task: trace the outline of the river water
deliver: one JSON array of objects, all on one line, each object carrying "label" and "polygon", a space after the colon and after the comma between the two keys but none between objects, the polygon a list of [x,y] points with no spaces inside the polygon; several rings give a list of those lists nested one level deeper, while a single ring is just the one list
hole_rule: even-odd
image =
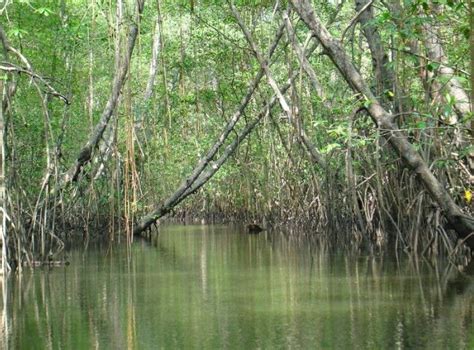
[{"label": "river water", "polygon": [[161,227],[159,236],[151,244],[143,241],[134,242],[130,250],[121,245],[72,250],[69,254],[71,266],[25,270],[22,276],[3,281],[3,297],[0,347],[15,349],[249,349],[397,349],[421,348],[436,349],[474,349],[474,290],[472,277],[460,275],[446,264],[431,264],[402,257],[397,259],[379,255],[371,256],[329,251],[322,246],[275,233],[251,235],[228,226],[176,226]]}]

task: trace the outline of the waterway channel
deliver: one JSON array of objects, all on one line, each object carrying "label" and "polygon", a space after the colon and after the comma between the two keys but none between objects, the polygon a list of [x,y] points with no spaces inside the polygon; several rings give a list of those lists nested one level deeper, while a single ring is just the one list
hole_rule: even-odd
[{"label": "waterway channel", "polygon": [[343,250],[326,249],[324,245],[274,232],[251,235],[236,227],[220,225],[169,225],[161,228],[158,236],[150,242],[136,240],[130,248],[123,244],[79,246],[68,252],[69,266],[24,270],[22,276],[4,280],[0,347],[16,349],[275,349],[382,349],[388,348],[474,349],[474,290],[472,277],[461,275],[446,262],[435,263],[383,254],[357,254]]}]

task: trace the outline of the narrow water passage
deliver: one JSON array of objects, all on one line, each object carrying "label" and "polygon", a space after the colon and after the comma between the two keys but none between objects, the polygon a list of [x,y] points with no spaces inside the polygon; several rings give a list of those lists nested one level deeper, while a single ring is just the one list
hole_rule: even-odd
[{"label": "narrow water passage", "polygon": [[1,347],[24,349],[91,349],[221,348],[264,349],[285,348],[372,349],[391,348],[474,349],[474,290],[472,278],[458,278],[454,272],[445,273],[444,266],[431,266],[420,262],[417,269],[413,261],[396,261],[382,257],[349,257],[345,254],[331,254],[302,240],[292,240],[277,234],[249,235],[227,226],[166,226],[152,243],[135,242],[129,255],[125,246],[72,251],[70,266],[26,271],[22,278],[10,279],[3,307]]}]

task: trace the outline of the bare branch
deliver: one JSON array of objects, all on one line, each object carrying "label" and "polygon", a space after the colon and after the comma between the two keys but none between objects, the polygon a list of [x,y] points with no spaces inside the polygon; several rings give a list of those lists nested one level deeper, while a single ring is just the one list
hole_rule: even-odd
[{"label": "bare branch", "polygon": [[366,9],[370,6],[371,6],[374,1],[375,0],[372,0],[367,3],[367,4],[363,6],[359,12],[352,18],[348,25],[343,32],[340,40],[341,42],[341,44],[344,40],[345,35],[348,30],[357,22],[359,18]]},{"label": "bare branch", "polygon": [[29,69],[22,68],[15,65],[11,63],[5,62],[0,62],[0,69],[7,72],[11,72],[22,73],[40,81],[42,83],[49,89],[48,93],[62,100],[66,105],[71,104],[67,97],[62,94],[58,92],[48,83],[46,79]]}]

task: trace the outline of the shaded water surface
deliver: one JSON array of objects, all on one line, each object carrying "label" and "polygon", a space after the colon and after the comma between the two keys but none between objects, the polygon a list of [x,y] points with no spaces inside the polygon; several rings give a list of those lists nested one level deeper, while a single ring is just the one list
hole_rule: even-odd
[{"label": "shaded water surface", "polygon": [[152,243],[135,242],[128,254],[126,247],[77,249],[70,253],[71,266],[25,271],[22,278],[13,278],[4,283],[2,330],[0,346],[18,349],[140,349],[215,348],[270,349],[279,348],[380,349],[385,348],[474,349],[474,290],[471,277],[459,276],[442,264],[432,265],[382,257],[352,256],[346,253],[328,253],[324,248],[277,234],[249,235],[227,226],[169,226],[161,229],[160,237]]}]

